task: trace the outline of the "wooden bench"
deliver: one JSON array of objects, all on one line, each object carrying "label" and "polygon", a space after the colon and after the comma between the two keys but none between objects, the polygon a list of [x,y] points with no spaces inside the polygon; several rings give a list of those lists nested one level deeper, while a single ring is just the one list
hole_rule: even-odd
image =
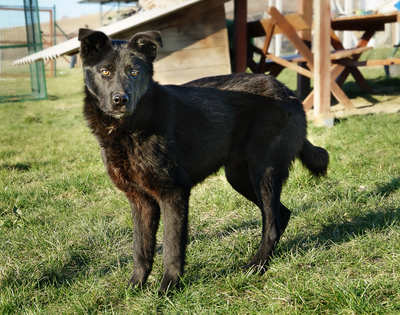
[{"label": "wooden bench", "polygon": [[363,61],[359,61],[351,62],[350,61],[349,66],[354,67],[361,67],[380,66],[399,65],[400,63],[400,58],[386,58],[388,59],[371,60]]},{"label": "wooden bench", "polygon": [[[279,65],[283,69],[288,68],[297,72],[309,78],[313,78],[313,74],[308,70],[304,68],[297,65],[299,63],[306,62],[306,59],[302,55],[298,54],[288,55],[279,57],[272,54],[267,53],[264,68],[265,72],[272,71]],[[337,50],[331,52],[330,59],[333,64],[338,63],[343,63],[344,59],[350,58],[354,55],[360,54],[368,50],[372,49],[372,47],[358,47],[360,48]],[[352,66],[358,66],[358,63],[353,63],[350,59],[345,65]],[[253,51],[260,54],[262,53],[261,49],[255,47]],[[395,64],[390,62],[387,58],[387,63],[381,63],[384,64]]]}]

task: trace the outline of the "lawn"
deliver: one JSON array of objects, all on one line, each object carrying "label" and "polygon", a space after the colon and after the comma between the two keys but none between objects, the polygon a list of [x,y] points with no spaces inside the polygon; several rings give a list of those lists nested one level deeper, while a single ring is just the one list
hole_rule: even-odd
[{"label": "lawn", "polygon": [[[101,161],[98,145],[86,126],[82,113],[83,83],[81,69],[71,69],[48,80],[49,101],[0,103],[0,314],[400,314],[400,113],[348,117],[336,120],[334,128],[318,128],[310,122],[308,131],[310,141],[329,150],[331,160],[327,177],[315,180],[299,163],[295,163],[282,194],[283,203],[294,213],[276,250],[268,271],[262,276],[242,269],[258,248],[261,235],[261,213],[255,206],[233,191],[227,183],[221,170],[194,189],[191,197],[189,239],[185,272],[182,289],[171,296],[158,296],[157,291],[162,275],[162,233],[158,233],[158,242],[154,268],[147,285],[141,290],[126,289],[132,269],[132,224],[129,207],[124,195],[113,186],[106,174]],[[398,97],[393,87],[399,86],[397,79],[385,79],[375,72],[367,76],[374,84],[393,88],[375,95],[357,93],[351,81],[345,84],[345,91],[353,93],[352,100],[360,96],[376,99],[383,96]],[[293,75],[288,73],[279,78],[293,88]]]}]

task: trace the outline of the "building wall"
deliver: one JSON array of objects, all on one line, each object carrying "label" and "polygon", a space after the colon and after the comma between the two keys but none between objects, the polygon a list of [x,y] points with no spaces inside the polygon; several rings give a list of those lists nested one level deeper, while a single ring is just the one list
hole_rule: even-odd
[{"label": "building wall", "polygon": [[226,21],[224,5],[224,0],[211,0],[207,1],[203,1],[191,7],[157,19],[140,26],[116,35],[116,38],[128,40],[134,34],[141,31],[152,30],[160,30],[162,37],[163,47],[157,49],[157,57],[154,64],[154,79],[162,84],[180,84],[204,77],[227,74],[231,73],[228,36],[226,25]]},{"label": "building wall", "polygon": [[154,66],[155,72],[154,78],[161,83],[170,83],[179,84],[203,77],[227,74],[231,73],[228,38],[226,26],[224,6],[222,5],[201,14],[183,19],[161,30],[164,46],[163,48],[159,49],[157,58]]}]

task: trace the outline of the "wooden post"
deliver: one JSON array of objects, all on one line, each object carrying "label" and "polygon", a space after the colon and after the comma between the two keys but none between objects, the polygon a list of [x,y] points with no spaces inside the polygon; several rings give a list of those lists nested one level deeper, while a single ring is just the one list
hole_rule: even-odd
[{"label": "wooden post", "polygon": [[[48,10],[49,14],[50,12],[50,41],[48,41],[52,44],[49,46],[55,46],[56,44],[56,36],[55,38],[56,31],[54,25],[55,27],[55,24],[53,20],[53,10],[55,11],[55,7],[54,5],[54,9],[52,10]],[[55,62],[55,61],[52,57],[52,59],[50,62],[50,73],[54,76],[52,77],[56,77]],[[51,40],[52,36],[53,38],[53,40]]]},{"label": "wooden post", "polygon": [[[312,36],[311,32],[312,18],[312,8],[313,0],[298,0],[298,11],[302,16],[305,22],[310,26],[310,30],[304,30],[299,32],[299,36],[311,50],[311,44]],[[310,79],[298,73],[297,76],[297,97],[302,99],[306,97],[310,92]],[[299,66],[306,68],[306,63],[304,62],[300,63],[299,62]]]},{"label": "wooden post", "polygon": [[314,123],[319,126],[333,126],[333,116],[330,111],[330,104],[331,100],[330,91],[331,80],[330,79],[330,1],[314,0],[314,17],[315,21],[314,36],[315,40],[314,69]]},{"label": "wooden post", "polygon": [[233,64],[234,68],[233,71],[237,73],[246,72],[247,66],[247,0],[235,0],[234,5],[234,59],[235,59]]}]

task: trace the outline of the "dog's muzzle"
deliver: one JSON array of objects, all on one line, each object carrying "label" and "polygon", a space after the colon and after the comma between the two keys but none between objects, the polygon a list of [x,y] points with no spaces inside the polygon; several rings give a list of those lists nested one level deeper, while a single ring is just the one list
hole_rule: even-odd
[{"label": "dog's muzzle", "polygon": [[113,101],[114,105],[119,106],[125,106],[129,101],[129,97],[125,94],[115,94],[113,97]]},{"label": "dog's muzzle", "polygon": [[127,94],[117,93],[112,96],[112,100],[113,110],[112,110],[108,113],[115,118],[119,119],[131,115],[133,111],[133,106],[131,103]]}]

